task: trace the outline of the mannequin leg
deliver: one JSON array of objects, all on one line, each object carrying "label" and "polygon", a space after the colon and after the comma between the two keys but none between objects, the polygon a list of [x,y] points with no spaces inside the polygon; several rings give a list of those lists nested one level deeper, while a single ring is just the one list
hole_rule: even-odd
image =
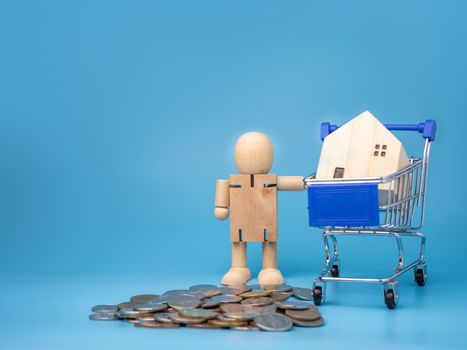
[{"label": "mannequin leg", "polygon": [[278,268],[277,261],[277,242],[263,242],[262,251],[263,249],[263,267],[258,276],[258,280],[260,285],[276,285],[285,283],[284,279],[281,273]]},{"label": "mannequin leg", "polygon": [[246,242],[232,242],[232,266],[229,270],[223,277],[220,284],[227,285],[242,285],[246,283],[251,277],[251,273],[247,265],[247,247]]}]

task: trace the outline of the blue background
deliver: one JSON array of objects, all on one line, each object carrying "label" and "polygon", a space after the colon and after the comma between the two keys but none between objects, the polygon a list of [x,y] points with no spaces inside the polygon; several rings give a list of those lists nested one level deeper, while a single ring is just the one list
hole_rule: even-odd
[{"label": "blue background", "polygon": [[[466,311],[465,300],[466,280],[464,246],[467,241],[463,226],[465,213],[467,48],[466,2],[459,1],[164,1],[0,1],[0,295],[2,302],[0,349],[162,348],[241,348],[271,349],[292,346],[331,348],[465,348]],[[218,283],[230,262],[229,224],[213,219],[215,180],[234,172],[233,144],[244,131],[259,130],[269,134],[275,145],[276,158],[273,171],[282,175],[306,175],[315,171],[320,151],[319,124],[325,120],[340,124],[368,109],[385,123],[419,122],[432,117],[439,122],[439,138],[433,145],[426,214],[427,253],[431,280],[425,289],[414,286],[411,273],[400,279],[401,302],[395,312],[385,309],[380,287],[372,285],[330,285],[327,304],[320,309],[328,324],[320,329],[298,329],[282,334],[223,331],[138,329],[127,323],[88,321],[89,307],[99,303],[117,303],[141,292],[156,292],[203,283]],[[279,261],[289,284],[309,287],[324,262],[320,231],[307,226],[306,193],[280,193],[279,198]],[[342,245],[343,270],[357,274],[389,273],[396,261],[394,241],[348,239]],[[402,135],[409,154],[420,154],[422,142],[420,135]],[[254,277],[260,269],[260,246],[253,244],[249,249],[249,260]]]}]

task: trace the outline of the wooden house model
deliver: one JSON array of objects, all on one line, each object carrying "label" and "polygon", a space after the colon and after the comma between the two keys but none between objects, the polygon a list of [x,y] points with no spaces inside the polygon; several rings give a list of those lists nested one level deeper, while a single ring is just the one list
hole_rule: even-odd
[{"label": "wooden house model", "polygon": [[[324,139],[321,152],[316,178],[321,179],[350,178],[377,177],[389,175],[407,166],[410,162],[400,141],[373,115],[369,112],[365,111],[330,134]],[[381,190],[388,190],[387,185],[380,185],[380,203],[387,197]]]}]

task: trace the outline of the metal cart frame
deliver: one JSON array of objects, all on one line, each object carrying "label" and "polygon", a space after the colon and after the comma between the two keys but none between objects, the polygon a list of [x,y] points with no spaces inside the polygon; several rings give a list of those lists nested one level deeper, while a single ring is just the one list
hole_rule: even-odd
[{"label": "metal cart frame", "polygon": [[[304,180],[309,193],[310,226],[315,226],[325,229],[322,235],[325,252],[325,265],[313,284],[314,304],[319,305],[325,302],[326,295],[326,282],[337,282],[376,283],[382,284],[385,304],[390,309],[394,309],[399,301],[397,277],[413,268],[415,280],[418,286],[424,286],[427,279],[427,265],[425,261],[425,235],[420,231],[424,222],[424,209],[427,178],[431,144],[435,140],[436,132],[436,121],[428,120],[423,123],[415,124],[385,124],[387,130],[415,131],[421,133],[425,140],[422,158],[412,157],[408,166],[388,176],[367,178],[315,179],[315,173]],[[376,278],[341,277],[339,254],[337,236],[341,235],[363,236],[362,235],[393,237],[396,241],[398,250],[398,262],[392,274],[386,277]],[[317,212],[316,203],[322,203],[310,197],[310,191],[318,189],[333,189],[326,195],[332,199],[334,195],[345,188],[348,191],[357,186],[367,186],[376,188],[376,200],[368,205],[375,206],[374,210],[377,216],[378,225],[356,225],[337,224],[331,220],[329,225],[323,223],[322,219],[317,225],[311,218],[313,211]],[[402,237],[406,236],[414,237],[420,239],[420,249],[418,259],[407,264],[405,263]],[[321,124],[321,140],[334,131],[339,127],[326,122]],[[387,189],[387,199],[382,204],[377,188],[384,183]]]}]

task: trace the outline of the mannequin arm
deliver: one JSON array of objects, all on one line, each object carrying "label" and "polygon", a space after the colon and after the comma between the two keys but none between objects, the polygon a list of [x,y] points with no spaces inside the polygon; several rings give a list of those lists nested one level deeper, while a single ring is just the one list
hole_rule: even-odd
[{"label": "mannequin arm", "polygon": [[228,218],[229,214],[230,198],[230,185],[229,180],[216,180],[216,184],[215,207],[214,214],[216,218],[220,220],[224,220]]},{"label": "mannequin arm", "polygon": [[301,191],[305,189],[304,182],[304,177],[302,176],[278,176],[277,179],[277,189],[281,191]]}]

